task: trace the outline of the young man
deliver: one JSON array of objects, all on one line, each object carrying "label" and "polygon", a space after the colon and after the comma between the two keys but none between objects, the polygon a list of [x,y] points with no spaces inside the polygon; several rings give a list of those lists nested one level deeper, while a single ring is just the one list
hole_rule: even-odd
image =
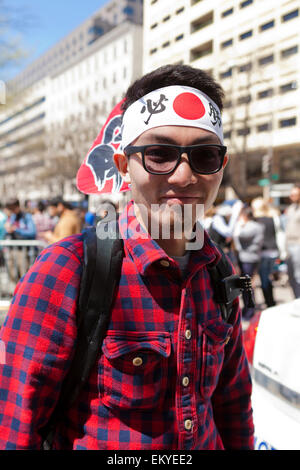
[{"label": "young man", "polygon": [[[5,229],[6,233],[5,238],[13,240],[34,240],[36,237],[36,227],[33,219],[31,213],[23,211],[20,206],[20,203],[18,199],[13,198],[6,202],[6,208],[10,214],[5,224]],[[17,283],[22,276],[26,273],[30,265],[30,260],[35,253],[34,248],[32,247],[19,246],[17,247],[9,247],[6,253],[6,264],[9,276],[13,283]]]},{"label": "young man", "polygon": [[[221,128],[222,90],[209,75],[200,70],[178,65],[163,67],[143,77],[130,87],[126,96],[122,132],[122,151],[115,156],[116,165],[125,180],[131,184],[132,200],[119,219],[120,232],[124,241],[124,256],[121,275],[107,333],[102,346],[102,353],[78,399],[61,419],[54,441],[57,449],[145,450],[158,449],[253,449],[253,426],[250,400],[251,382],[242,341],[241,317],[237,300],[230,323],[224,322],[219,308],[213,299],[213,291],[207,266],[216,263],[221,255],[205,233],[204,240],[194,227],[201,206],[208,210],[215,200],[227,159]],[[82,236],[73,236],[46,249],[18,287],[12,306],[0,337],[6,346],[7,357],[0,384],[0,448],[37,449],[41,444],[40,430],[49,419],[60,392],[61,383],[66,374],[76,345],[76,303],[82,267]],[[186,206],[189,216],[188,225],[182,217]],[[168,237],[163,234],[166,223],[169,227]]]},{"label": "young man", "polygon": [[52,207],[52,212],[60,218],[54,228],[53,232],[51,231],[44,232],[44,238],[50,243],[54,243],[63,239],[71,235],[80,233],[82,226],[81,222],[79,218],[73,209],[71,205],[62,199],[56,198],[49,202],[49,207]]}]

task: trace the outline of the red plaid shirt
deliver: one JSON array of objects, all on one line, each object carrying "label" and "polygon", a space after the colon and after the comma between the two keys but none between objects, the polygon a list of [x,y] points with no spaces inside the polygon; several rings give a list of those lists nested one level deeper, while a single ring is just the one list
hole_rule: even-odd
[{"label": "red plaid shirt", "polygon": [[[218,259],[219,253],[206,235],[203,249],[191,252],[186,278],[182,278],[178,265],[153,240],[134,237],[132,231],[136,226],[136,219],[124,213],[120,219],[120,230],[124,239],[125,253],[120,282],[108,332],[103,344],[101,356],[77,401],[62,419],[55,438],[55,447],[59,449],[151,450],[166,449],[253,449],[253,426],[250,400],[251,384],[248,366],[242,342],[241,318],[237,301],[233,325],[223,322],[219,309],[213,300],[210,279],[206,266]],[[59,396],[60,388],[74,352],[76,336],[76,303],[82,267],[82,235],[75,235],[46,248],[17,287],[11,307],[0,336],[6,347],[6,363],[0,367],[0,449],[39,449],[41,445],[39,430],[47,421]]]}]

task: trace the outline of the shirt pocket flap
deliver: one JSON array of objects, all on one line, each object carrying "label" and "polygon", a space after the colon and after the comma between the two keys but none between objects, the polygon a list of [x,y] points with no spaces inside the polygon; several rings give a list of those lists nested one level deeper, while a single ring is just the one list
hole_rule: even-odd
[{"label": "shirt pocket flap", "polygon": [[220,320],[212,320],[203,325],[203,330],[205,334],[208,338],[210,344],[216,346],[226,344],[230,338],[232,333],[233,329],[232,325]]},{"label": "shirt pocket flap", "polygon": [[115,359],[124,355],[135,351],[146,350],[156,352],[167,359],[171,353],[171,338],[169,332],[144,332],[120,331],[114,330],[116,331],[109,331],[103,343],[102,350],[107,359]]}]

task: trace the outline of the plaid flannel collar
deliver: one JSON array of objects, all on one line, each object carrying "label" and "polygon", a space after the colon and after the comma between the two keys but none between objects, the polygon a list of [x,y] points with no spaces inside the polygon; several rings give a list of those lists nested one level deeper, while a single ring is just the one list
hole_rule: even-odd
[{"label": "plaid flannel collar", "polygon": [[[120,233],[124,241],[125,250],[135,263],[141,275],[145,275],[149,268],[153,263],[164,260],[168,262],[171,267],[178,268],[177,263],[170,257],[166,253],[141,225],[136,218],[133,201],[130,201],[125,208],[119,218],[119,225]],[[204,239],[203,248],[196,250],[191,250],[189,270],[190,276],[201,267],[208,264],[216,264],[221,257],[220,253],[210,239],[206,231],[204,231]]]}]

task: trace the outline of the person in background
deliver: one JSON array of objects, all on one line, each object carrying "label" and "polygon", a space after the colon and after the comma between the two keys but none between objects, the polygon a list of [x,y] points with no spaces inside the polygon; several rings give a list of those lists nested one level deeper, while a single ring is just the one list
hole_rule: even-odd
[{"label": "person in background", "polygon": [[20,241],[17,247],[11,246],[7,251],[7,256],[6,261],[9,278],[15,283],[26,273],[30,265],[30,259],[33,258],[35,248],[22,246],[22,240],[34,240],[36,237],[36,229],[32,215],[28,212],[21,210],[19,199],[11,199],[6,204],[6,208],[10,214],[5,224],[6,233],[5,238],[7,239]]},{"label": "person in background", "polygon": [[[0,204],[0,240],[3,240],[5,237],[5,232],[6,234],[5,228],[5,224],[7,217],[4,210],[2,210],[3,207],[1,203]],[[4,259],[2,247],[0,245],[0,266],[3,266],[4,262]]]},{"label": "person in background", "polygon": [[46,207],[47,212],[52,222],[54,228],[56,226],[59,220],[59,216],[57,213],[57,198],[52,199],[52,200],[47,202]]},{"label": "person in background", "polygon": [[84,228],[90,227],[95,225],[96,217],[96,216],[92,211],[88,211],[85,213],[84,220]]},{"label": "person in background", "polygon": [[242,201],[238,200],[232,205],[226,202],[225,202],[216,208],[216,212],[212,219],[208,232],[213,241],[217,243],[220,247],[229,257],[232,263],[236,266],[236,260],[233,249],[232,245],[233,241],[233,233],[243,205]]},{"label": "person in background", "polygon": [[258,271],[261,283],[261,287],[266,305],[268,307],[274,306],[276,304],[273,293],[273,287],[271,275],[274,269],[275,262],[278,258],[280,254],[277,242],[277,232],[279,229],[278,224],[280,223],[279,216],[270,205],[266,203],[263,198],[256,198],[252,201],[251,206],[255,219],[264,229],[264,235]]},{"label": "person in background", "polygon": [[300,298],[300,184],[296,184],[291,191],[290,195],[290,199],[292,203],[288,208],[286,212],[286,220],[285,231],[286,241],[287,263],[289,279],[289,282],[294,294],[295,298]]},{"label": "person in background", "polygon": [[6,208],[10,211],[11,215],[10,216],[5,223],[6,237],[12,239],[18,239],[31,240],[36,238],[36,229],[31,213],[27,212],[21,210],[20,203],[18,199],[10,199],[6,204]]},{"label": "person in background", "polygon": [[[235,228],[233,236],[235,247],[237,252],[238,264],[242,275],[249,275],[252,280],[255,273],[256,273],[259,265],[263,243],[264,233],[264,228],[254,220],[253,214],[251,208],[246,206],[241,210],[239,218]],[[243,319],[250,320],[254,313],[255,309],[253,308],[247,308],[244,306],[242,312]],[[245,304],[245,296],[243,295],[244,304]]]},{"label": "person in background", "polygon": [[41,200],[37,203],[32,205],[32,211],[33,215],[32,215],[36,228],[37,234],[35,239],[42,241],[47,241],[44,234],[49,231],[53,231],[56,225],[54,220],[50,216],[46,210],[46,205]]},{"label": "person in background", "polygon": [[81,222],[77,214],[69,203],[60,198],[57,198],[51,201],[50,201],[49,205],[52,209],[52,213],[59,216],[59,219],[53,231],[44,232],[44,237],[49,244],[54,243],[64,238],[81,232],[82,226]]}]

